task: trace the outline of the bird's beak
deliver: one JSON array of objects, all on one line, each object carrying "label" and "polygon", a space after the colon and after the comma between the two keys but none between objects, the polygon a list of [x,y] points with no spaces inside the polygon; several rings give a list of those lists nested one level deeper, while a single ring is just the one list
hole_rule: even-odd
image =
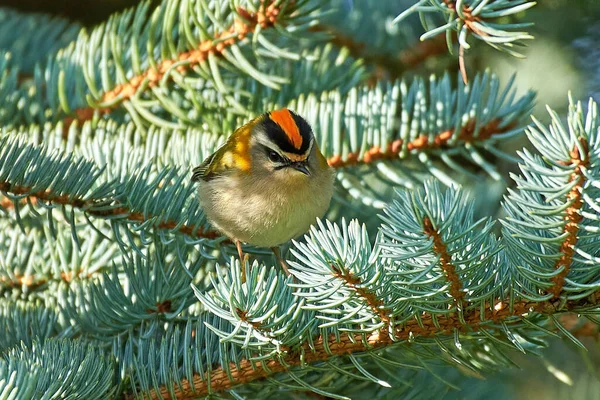
[{"label": "bird's beak", "polygon": [[303,173],[308,176],[310,176],[310,172],[305,162],[296,162],[291,164],[291,167]]}]

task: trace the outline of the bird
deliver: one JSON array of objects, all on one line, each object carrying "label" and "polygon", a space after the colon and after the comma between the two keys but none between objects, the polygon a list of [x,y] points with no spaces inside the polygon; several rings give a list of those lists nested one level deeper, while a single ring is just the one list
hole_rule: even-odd
[{"label": "bird", "polygon": [[278,249],[281,245],[307,232],[312,224],[324,215],[329,207],[333,193],[334,181],[334,172],[319,149],[310,125],[302,116],[287,108],[265,112],[234,131],[223,145],[192,170],[192,182],[198,182],[198,198],[209,222],[219,231],[235,243],[242,268],[242,281],[245,282],[245,257],[242,250],[242,243],[271,249],[284,272],[290,277],[289,267]]}]

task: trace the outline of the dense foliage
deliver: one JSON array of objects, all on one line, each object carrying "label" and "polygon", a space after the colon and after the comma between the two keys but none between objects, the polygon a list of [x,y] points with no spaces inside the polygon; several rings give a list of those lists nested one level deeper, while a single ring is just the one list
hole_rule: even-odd
[{"label": "dense foliage", "polygon": [[[527,0],[455,0],[383,1],[377,9],[365,1],[168,0],[142,3],[88,29],[59,18],[5,11],[0,14],[0,211],[0,398],[194,398],[198,397],[267,398],[313,393],[332,398],[394,398],[424,395],[434,397],[449,390],[443,376],[457,370],[478,376],[513,365],[509,351],[536,352],[557,331],[582,346],[560,317],[572,311],[596,324],[600,274],[600,135],[597,104],[591,100],[585,106],[569,97],[566,121],[549,109],[551,125],[529,119],[536,100],[532,91],[518,96],[514,81],[502,82],[490,71],[472,72],[464,61],[477,41],[513,56],[529,35],[526,11],[535,4]],[[293,277],[285,276],[267,250],[245,246],[253,264],[243,283],[236,248],[205,221],[189,171],[220,146],[234,129],[259,113],[279,107],[291,107],[311,122],[321,149],[336,172],[336,192],[327,216],[286,248]],[[501,218],[482,214],[472,189],[504,179],[498,161],[518,162],[520,170],[501,204]],[[449,59],[454,71],[431,75],[419,72],[427,58]],[[506,141],[524,133],[533,147],[512,155],[504,150]],[[11,40],[16,22],[28,28]]]}]

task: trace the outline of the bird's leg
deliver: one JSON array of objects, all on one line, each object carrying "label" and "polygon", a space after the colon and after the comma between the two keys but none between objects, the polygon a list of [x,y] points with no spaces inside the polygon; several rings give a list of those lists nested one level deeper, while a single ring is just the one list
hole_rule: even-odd
[{"label": "bird's leg", "polygon": [[279,247],[272,247],[271,249],[273,252],[277,260],[283,269],[287,276],[290,276],[291,274],[289,271],[287,263],[285,261],[281,256]]},{"label": "bird's leg", "polygon": [[244,255],[242,248],[241,241],[237,240],[235,240],[236,247],[238,252],[241,268],[241,273],[242,283],[246,283],[246,262],[248,262],[248,255]]}]

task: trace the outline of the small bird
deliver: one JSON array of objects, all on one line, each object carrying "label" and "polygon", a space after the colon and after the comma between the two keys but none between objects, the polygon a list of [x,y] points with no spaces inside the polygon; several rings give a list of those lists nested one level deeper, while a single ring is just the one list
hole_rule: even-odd
[{"label": "small bird", "polygon": [[270,248],[288,277],[290,272],[279,251],[280,245],[305,233],[318,217],[322,217],[328,209],[333,192],[334,172],[318,148],[311,128],[306,120],[294,112],[285,108],[263,114],[234,131],[225,144],[204,160],[202,164],[193,169],[192,182],[199,182],[199,199],[208,219],[214,227],[235,242],[242,267],[242,278],[245,282],[244,256],[241,245],[242,241],[258,247]]}]

